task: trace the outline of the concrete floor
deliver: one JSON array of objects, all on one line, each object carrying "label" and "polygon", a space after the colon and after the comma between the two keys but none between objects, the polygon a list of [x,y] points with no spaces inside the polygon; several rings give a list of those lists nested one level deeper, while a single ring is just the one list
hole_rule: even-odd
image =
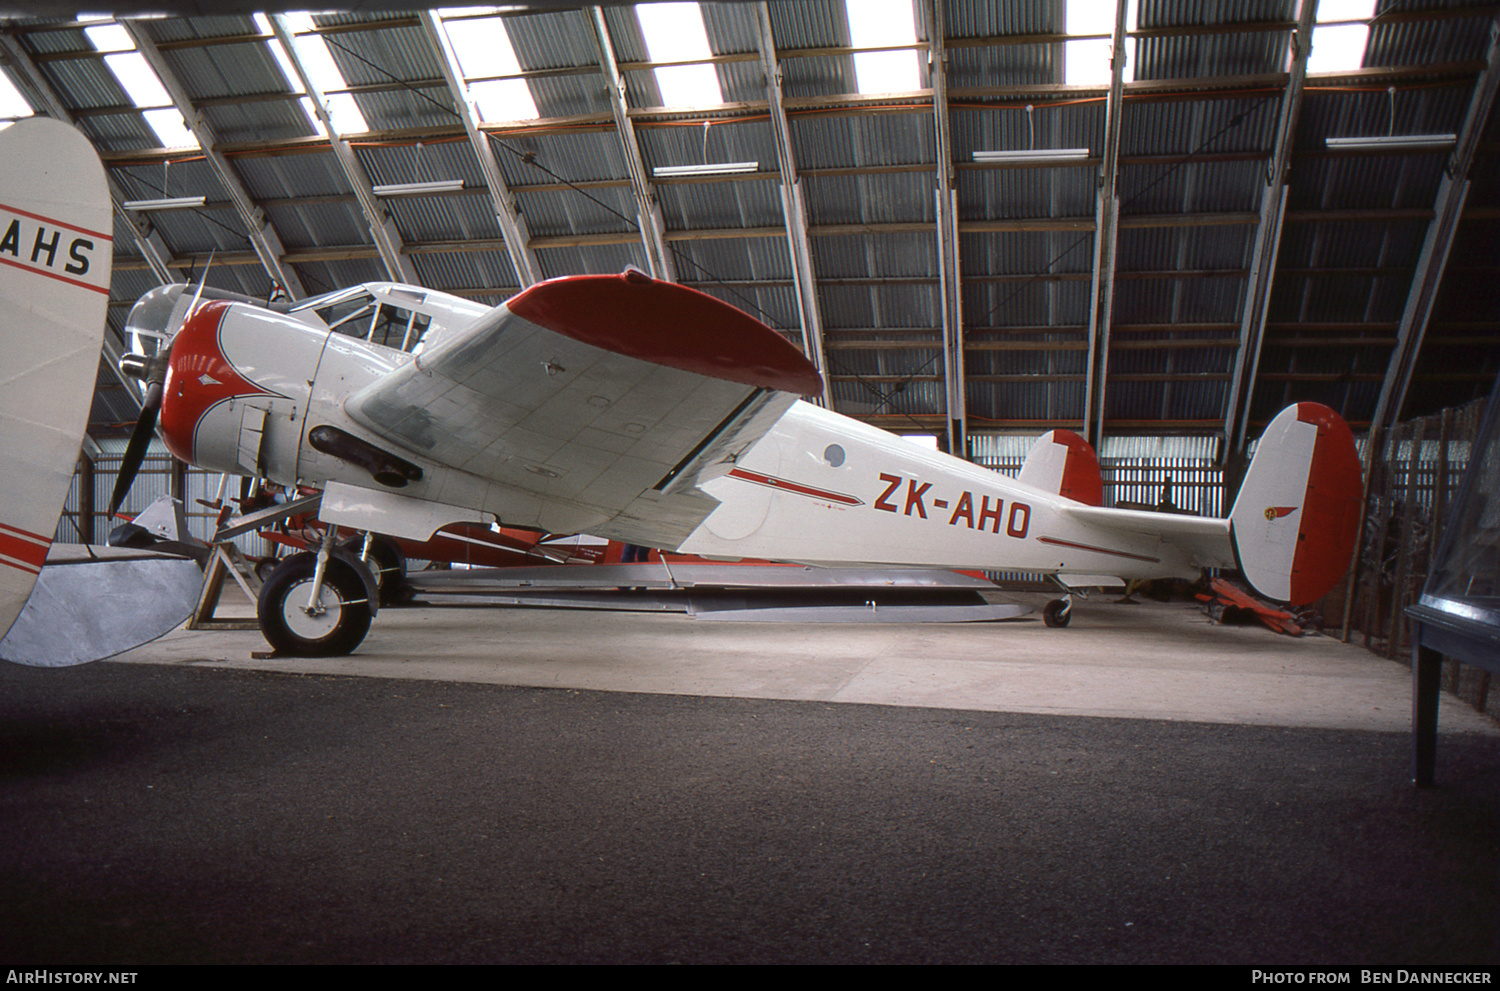
[{"label": "concrete floor", "polygon": [[12,967],[189,963],[1199,963],[1354,970],[1438,966],[1491,971],[1500,960],[1500,733],[1483,717],[1445,697],[1434,790],[1411,787],[1407,669],[1327,637],[1285,638],[1258,627],[1216,627],[1191,604],[1118,605],[1095,597],[1060,631],[1033,620],[967,625],[829,625],[709,622],[676,615],[460,607],[387,609],[354,656],[322,661],[266,658],[258,632],[177,632],[113,661],[59,670],[0,665],[0,950]]},{"label": "concrete floor", "polygon": [[[1111,596],[1077,600],[1074,622],[1066,629],[1048,629],[1035,614],[1015,621],[924,624],[825,624],[703,621],[682,614],[479,606],[406,607],[383,610],[355,655],[333,659],[265,658],[268,646],[255,631],[179,631],[114,659],[121,662],[623,692],[872,704],[963,710],[1400,732],[1410,729],[1410,669],[1328,636],[1287,637],[1261,627],[1214,624],[1194,602],[1118,604]],[[1496,734],[1495,723],[1446,693],[1439,716],[1442,731]],[[236,590],[227,591],[218,618],[250,617],[251,607]],[[1039,608],[1046,596],[1021,594],[1008,599]]]}]

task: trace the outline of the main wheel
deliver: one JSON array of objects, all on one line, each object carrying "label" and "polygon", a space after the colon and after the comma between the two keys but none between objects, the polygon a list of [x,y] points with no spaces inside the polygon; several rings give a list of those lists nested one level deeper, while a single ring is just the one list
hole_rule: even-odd
[{"label": "main wheel", "polygon": [[1067,600],[1057,599],[1048,602],[1043,609],[1043,619],[1046,626],[1054,628],[1066,627],[1069,623],[1071,618],[1071,611],[1070,604]]},{"label": "main wheel", "polygon": [[[369,566],[378,586],[380,598],[378,603],[381,607],[398,605],[410,597],[406,581],[406,558],[396,541],[387,536],[376,534],[372,538]],[[357,537],[345,542],[343,546],[356,557],[360,557],[363,549],[363,537]]]},{"label": "main wheel", "polygon": [[308,606],[316,564],[316,553],[304,552],[287,557],[272,573],[262,587],[257,606],[257,615],[263,636],[277,652],[293,656],[321,657],[347,655],[360,644],[368,631],[372,617],[365,580],[348,561],[336,556],[329,558],[316,608],[310,612]]}]

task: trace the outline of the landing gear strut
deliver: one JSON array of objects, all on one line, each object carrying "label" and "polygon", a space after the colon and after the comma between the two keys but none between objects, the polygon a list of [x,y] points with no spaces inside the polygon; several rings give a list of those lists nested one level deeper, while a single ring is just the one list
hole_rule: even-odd
[{"label": "landing gear strut", "polygon": [[294,554],[280,563],[263,584],[257,604],[257,616],[264,637],[278,653],[294,656],[337,656],[351,653],[364,639],[379,602],[376,580],[367,567],[347,551],[332,546],[333,527],[319,551]]}]

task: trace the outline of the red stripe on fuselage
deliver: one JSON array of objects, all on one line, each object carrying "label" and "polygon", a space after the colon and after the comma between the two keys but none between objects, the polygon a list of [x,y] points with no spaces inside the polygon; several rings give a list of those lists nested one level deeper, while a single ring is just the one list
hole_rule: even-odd
[{"label": "red stripe on fuselage", "polygon": [[1126,558],[1152,563],[1160,563],[1160,558],[1147,556],[1078,543],[1050,537],[1043,536],[1037,538],[1040,542],[1090,552]]},{"label": "red stripe on fuselage", "polygon": [[779,490],[807,496],[846,505],[861,505],[862,501],[856,497],[827,491],[741,468],[735,468],[728,472],[729,476]]},{"label": "red stripe on fuselage", "polygon": [[231,305],[229,301],[217,300],[202,305],[188,318],[173,339],[159,420],[159,431],[164,442],[173,455],[186,462],[195,463],[196,430],[205,413],[215,405],[238,396],[273,394],[244,377],[224,356],[220,340],[223,320]]}]

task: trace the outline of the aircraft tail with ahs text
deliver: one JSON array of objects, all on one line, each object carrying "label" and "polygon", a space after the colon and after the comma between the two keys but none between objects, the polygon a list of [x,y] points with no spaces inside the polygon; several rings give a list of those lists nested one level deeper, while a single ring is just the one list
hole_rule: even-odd
[{"label": "aircraft tail with ahs text", "polygon": [[1303,606],[1325,596],[1346,573],[1359,537],[1362,511],[1362,470],[1350,428],[1336,412],[1320,404],[1303,401],[1282,411],[1263,433],[1230,514],[1231,538],[1241,573],[1263,597]]},{"label": "aircraft tail with ahs text", "polygon": [[111,205],[103,167],[90,142],[78,130],[52,119],[32,118],[0,130],[0,175],[5,175],[5,190],[0,195],[0,350],[6,355],[0,377],[0,636],[11,627],[29,597],[46,558],[75,469],[91,405],[106,320],[111,270]]}]

